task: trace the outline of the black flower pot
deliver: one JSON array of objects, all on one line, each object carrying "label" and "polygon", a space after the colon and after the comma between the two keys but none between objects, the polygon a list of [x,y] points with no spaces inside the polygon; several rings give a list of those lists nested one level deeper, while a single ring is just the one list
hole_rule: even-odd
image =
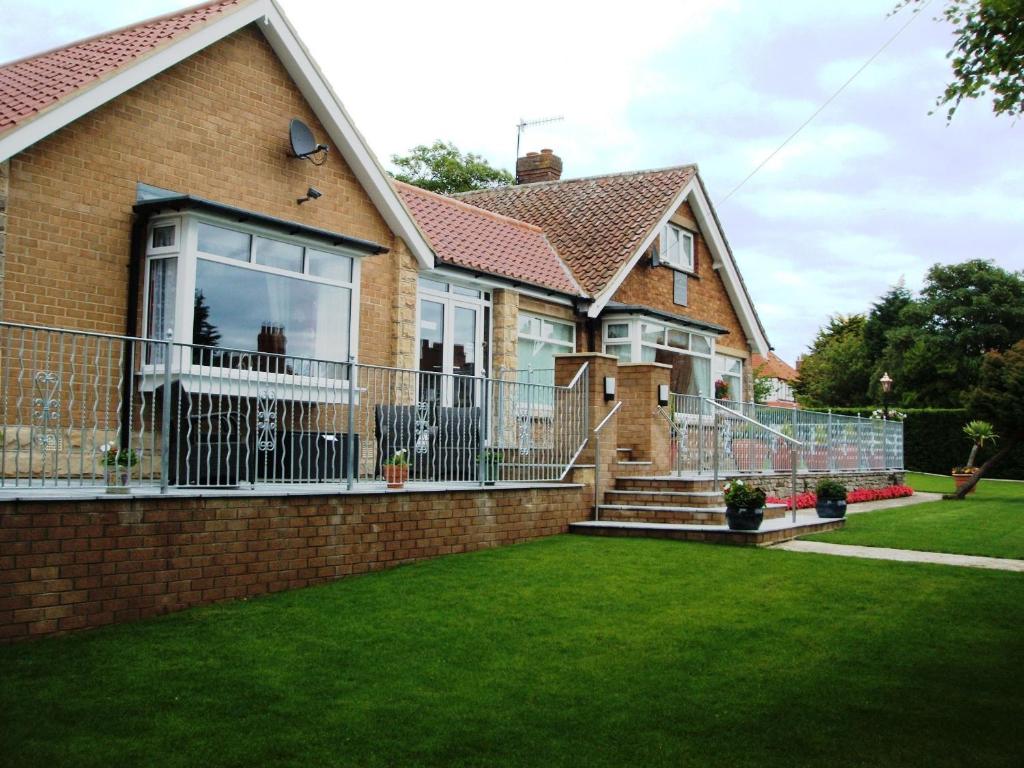
[{"label": "black flower pot", "polygon": [[763,520],[764,511],[763,507],[753,508],[749,508],[730,506],[726,506],[726,518],[728,526],[730,530],[744,531],[754,531],[758,530]]},{"label": "black flower pot", "polygon": [[847,500],[823,499],[819,499],[816,503],[816,511],[819,518],[843,518],[846,512],[847,504]]}]

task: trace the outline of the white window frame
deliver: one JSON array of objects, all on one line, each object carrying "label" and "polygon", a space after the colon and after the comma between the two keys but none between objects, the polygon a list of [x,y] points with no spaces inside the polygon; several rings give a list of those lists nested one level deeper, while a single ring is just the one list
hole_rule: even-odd
[{"label": "white window frame", "polygon": [[[170,337],[175,344],[193,344],[194,297],[199,259],[262,272],[305,280],[309,282],[346,288],[351,290],[348,347],[350,360],[354,362],[358,354],[361,270],[362,254],[349,249],[326,244],[314,237],[282,234],[273,228],[249,223],[241,223],[200,211],[185,214],[154,217],[147,227],[142,289],[143,295],[142,336],[148,331],[150,314],[149,289],[152,262],[165,258],[177,257],[176,300],[173,312],[164,313],[173,319]],[[175,352],[171,366],[176,378],[185,383],[192,379],[219,379],[237,383],[224,383],[225,391],[242,396],[255,396],[256,385],[249,371],[191,363],[191,356],[181,354],[182,347]],[[249,257],[246,261],[200,252],[198,246],[198,223],[204,223],[250,235]],[[254,263],[256,236],[304,247],[302,273]],[[308,274],[309,264],[306,249],[332,253],[352,259],[351,281],[339,281]],[[277,373],[261,373],[260,379],[286,387],[307,388],[318,384],[313,378],[299,374]],[[163,363],[143,364],[141,386],[145,392],[162,386]],[[168,223],[176,224],[175,247],[152,248],[153,229]],[[336,386],[327,388],[320,382],[318,391],[324,402],[347,402],[348,381],[336,380]],[[349,359],[329,362],[348,363]]]},{"label": "white window frame", "polygon": [[[674,223],[667,222],[662,232],[660,262],[680,271],[693,274],[695,269],[695,247],[696,243],[693,231]],[[678,234],[677,243],[687,242],[689,246],[687,255],[681,248],[671,248],[669,244],[671,234]]]},{"label": "white window frame", "polygon": [[[728,401],[736,402],[744,402],[743,398],[744,374],[744,359],[734,355],[716,352],[712,368],[712,387],[714,387],[714,382],[720,379],[724,381],[726,376],[732,379],[736,379],[738,383],[735,393],[730,386]],[[740,368],[739,373],[733,373],[726,370],[726,365],[739,362]]]},{"label": "white window frame", "polygon": [[[609,316],[602,324],[602,348],[605,354],[616,354],[609,347],[622,346],[630,348],[630,362],[637,363],[644,362],[642,358],[642,347],[665,350],[678,354],[682,354],[709,360],[709,368],[712,372],[712,380],[710,384],[713,388],[714,358],[716,346],[715,337],[681,325],[658,319],[632,316]],[[709,343],[709,349],[707,353],[670,346],[665,343],[660,344],[642,340],[642,328],[644,324],[661,326],[667,342],[667,331],[672,330],[703,338]],[[625,324],[629,326],[628,337],[608,340],[608,326]],[[702,396],[709,397],[714,394],[702,392]]]},{"label": "white window frame", "polygon": [[[519,344],[521,340],[544,343],[564,350],[563,354],[570,354],[575,352],[576,344],[576,328],[573,322],[555,318],[532,312],[519,312],[517,323],[517,341],[516,350],[518,367]],[[570,340],[565,341],[543,335],[543,323],[567,327],[570,331]],[[540,323],[540,333],[536,334],[529,332],[524,333],[520,326],[525,318]],[[520,374],[526,369],[516,369]]]}]

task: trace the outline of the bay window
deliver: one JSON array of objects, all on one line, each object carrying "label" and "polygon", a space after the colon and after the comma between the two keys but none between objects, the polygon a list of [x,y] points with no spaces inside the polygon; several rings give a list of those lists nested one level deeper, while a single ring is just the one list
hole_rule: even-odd
[{"label": "bay window", "polygon": [[[353,252],[313,238],[282,233],[261,226],[246,226],[195,213],[179,217],[153,219],[147,243],[144,329],[149,339],[164,339],[169,331],[174,342],[193,344],[192,363],[218,368],[261,367],[251,353],[266,353],[267,371],[305,375],[314,365],[304,359],[345,362],[356,347],[359,261]],[[155,348],[150,356],[150,363],[162,363],[162,350]],[[327,366],[330,378],[342,376],[342,366]]]},{"label": "bay window", "polygon": [[694,395],[711,396],[712,337],[681,327],[662,322],[636,319],[611,319],[604,324],[604,350],[606,354],[614,355],[622,362],[656,362],[672,366],[670,389],[673,393]]}]

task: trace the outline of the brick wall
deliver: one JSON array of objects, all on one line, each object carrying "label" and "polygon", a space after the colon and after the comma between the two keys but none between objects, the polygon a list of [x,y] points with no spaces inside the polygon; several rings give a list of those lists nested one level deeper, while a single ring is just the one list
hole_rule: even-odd
[{"label": "brick wall", "polygon": [[568,523],[588,517],[590,498],[583,487],[566,487],[480,491],[394,492],[388,494],[288,496],[256,498],[161,498],[85,501],[0,503],[0,640],[14,640],[118,623],[215,602],[301,587],[431,557],[520,542],[566,531]]},{"label": "brick wall", "polygon": [[[131,217],[138,181],[376,242],[394,249],[389,254],[365,258],[362,269],[360,358],[365,362],[395,364],[396,265],[409,258],[398,238],[394,237],[338,151],[332,151],[321,168],[288,156],[288,120],[296,116],[308,124],[321,142],[329,138],[259,31],[252,25],[185,60],[11,158],[5,279],[2,290],[3,320],[117,333],[125,331]],[[300,206],[294,201],[312,184],[324,193],[320,200]]]},{"label": "brick wall", "polygon": [[676,305],[673,300],[673,270],[666,267],[653,268],[649,258],[641,259],[624,281],[612,299],[625,304],[646,306],[722,325],[729,330],[729,334],[720,339],[725,345],[738,350],[747,350],[747,339],[718,272],[712,268],[712,258],[705,239],[699,231],[688,203],[683,203],[677,214],[677,219],[695,232],[695,275],[688,278],[688,306]]},{"label": "brick wall", "polygon": [[9,161],[0,162],[0,320],[4,319],[4,307],[3,303],[4,291],[5,259],[6,239],[7,207],[9,188]]},{"label": "brick wall", "polygon": [[518,327],[519,293],[505,289],[497,289],[492,292],[492,341],[491,362],[494,375],[498,375],[503,370],[514,370],[518,368]]}]

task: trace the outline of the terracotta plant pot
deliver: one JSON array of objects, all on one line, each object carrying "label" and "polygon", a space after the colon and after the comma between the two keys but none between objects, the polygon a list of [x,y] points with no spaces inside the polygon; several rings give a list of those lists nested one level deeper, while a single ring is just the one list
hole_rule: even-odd
[{"label": "terracotta plant pot", "polygon": [[388,488],[402,488],[408,480],[409,474],[409,466],[388,465],[384,465],[383,470],[384,477]]},{"label": "terracotta plant pot", "polygon": [[[970,481],[974,475],[973,473],[953,473],[952,476],[955,483],[955,489],[958,490]],[[974,493],[977,487],[977,485],[968,492],[968,494]]]}]

